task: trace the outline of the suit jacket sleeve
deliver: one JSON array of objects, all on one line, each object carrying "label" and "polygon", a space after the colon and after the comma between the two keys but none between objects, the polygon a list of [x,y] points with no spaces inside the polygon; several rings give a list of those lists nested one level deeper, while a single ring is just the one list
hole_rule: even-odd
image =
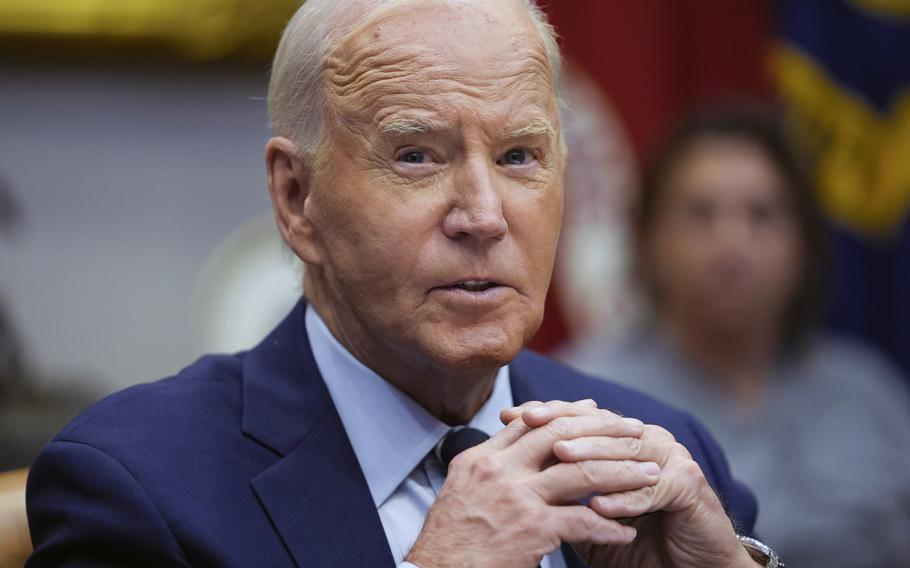
[{"label": "suit jacket sleeve", "polygon": [[688,417],[688,421],[699,448],[688,448],[693,455],[700,464],[707,479],[721,500],[731,519],[738,534],[746,536],[752,536],[757,515],[757,502],[751,491],[743,484],[737,481],[733,477],[723,452],[717,443],[703,426],[692,417]]},{"label": "suit jacket sleeve", "polygon": [[26,568],[52,567],[189,566],[180,547],[154,503],[132,474],[120,463],[103,451],[85,443],[57,440],[46,447],[32,467],[27,485],[29,526],[35,550],[27,562]]}]

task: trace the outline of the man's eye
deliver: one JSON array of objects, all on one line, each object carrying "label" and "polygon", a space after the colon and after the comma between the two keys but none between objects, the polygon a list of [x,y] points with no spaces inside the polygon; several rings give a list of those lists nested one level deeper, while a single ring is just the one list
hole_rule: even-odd
[{"label": "man's eye", "polygon": [[496,161],[500,165],[524,165],[532,158],[530,151],[524,148],[514,148],[507,151],[500,160]]},{"label": "man's eye", "polygon": [[409,151],[399,156],[398,161],[411,164],[421,164],[427,162],[427,156],[425,152],[419,151]]}]

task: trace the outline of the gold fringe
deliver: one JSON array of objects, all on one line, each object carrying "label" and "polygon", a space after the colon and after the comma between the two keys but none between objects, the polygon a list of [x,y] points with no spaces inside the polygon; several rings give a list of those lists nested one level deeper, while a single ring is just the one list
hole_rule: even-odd
[{"label": "gold fringe", "polygon": [[898,96],[886,116],[879,115],[861,96],[837,85],[812,58],[792,47],[780,44],[774,48],[771,58],[771,67],[782,99],[788,105],[790,122],[796,130],[808,143],[816,159],[816,181],[822,206],[832,218],[860,231],[885,238],[895,232],[910,210],[910,91]]}]

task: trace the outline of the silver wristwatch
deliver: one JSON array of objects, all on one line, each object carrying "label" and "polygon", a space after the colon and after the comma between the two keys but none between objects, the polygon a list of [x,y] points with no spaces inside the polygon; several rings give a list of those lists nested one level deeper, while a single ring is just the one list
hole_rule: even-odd
[{"label": "silver wristwatch", "polygon": [[751,558],[762,564],[766,568],[786,568],[784,563],[780,559],[776,553],[769,547],[763,543],[753,538],[737,535],[737,538],[742,546],[746,549]]}]

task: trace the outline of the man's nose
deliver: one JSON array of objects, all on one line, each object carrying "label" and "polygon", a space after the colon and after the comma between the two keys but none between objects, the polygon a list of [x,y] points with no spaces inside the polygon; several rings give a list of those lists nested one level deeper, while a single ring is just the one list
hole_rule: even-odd
[{"label": "man's nose", "polygon": [[502,197],[497,188],[492,164],[479,163],[477,161],[465,164],[455,177],[454,199],[443,223],[444,234],[451,238],[473,237],[479,240],[500,239],[508,232],[508,224],[504,216]]}]

